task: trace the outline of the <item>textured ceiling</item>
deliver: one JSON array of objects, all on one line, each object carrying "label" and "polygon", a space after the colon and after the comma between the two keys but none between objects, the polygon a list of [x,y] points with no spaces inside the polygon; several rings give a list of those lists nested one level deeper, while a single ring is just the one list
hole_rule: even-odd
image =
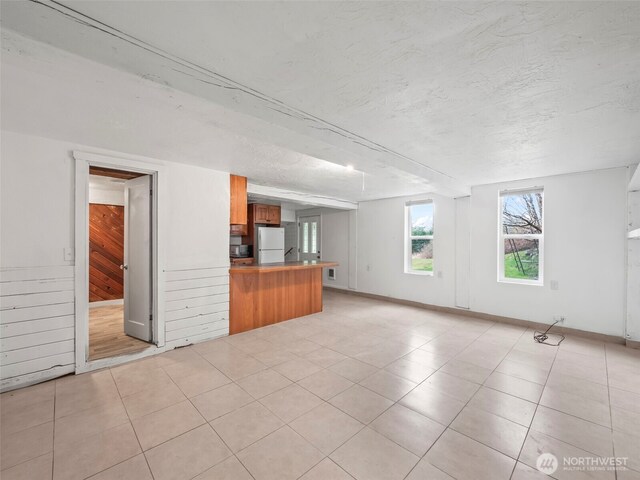
[{"label": "textured ceiling", "polygon": [[3,32],[2,43],[1,97],[2,101],[2,129],[72,142],[77,144],[176,162],[187,163],[248,176],[253,183],[293,190],[334,198],[356,201],[400,195],[412,195],[429,190],[429,186],[424,180],[399,171],[385,176],[366,174],[363,190],[363,173],[263,141],[237,134],[218,126],[218,119],[225,116],[225,112],[198,98],[134,76],[86,60],[7,32]]},{"label": "textured ceiling", "polygon": [[[371,175],[372,197],[408,193],[400,188],[382,189],[386,182],[424,179],[423,189],[463,195],[469,185],[633,164],[640,160],[640,2],[626,2],[120,2],[61,2],[73,12],[53,3],[3,2],[3,26],[166,86],[170,86],[215,103],[243,117],[219,116],[216,126],[307,155],[343,165],[350,163]],[[334,194],[340,198],[361,199],[357,186],[347,183]],[[330,184],[316,182],[303,188],[321,191]],[[255,169],[255,181],[268,182],[267,174]],[[265,157],[266,167],[280,159]],[[293,174],[297,167],[291,163],[285,171]],[[91,28],[77,18],[90,19]]]}]

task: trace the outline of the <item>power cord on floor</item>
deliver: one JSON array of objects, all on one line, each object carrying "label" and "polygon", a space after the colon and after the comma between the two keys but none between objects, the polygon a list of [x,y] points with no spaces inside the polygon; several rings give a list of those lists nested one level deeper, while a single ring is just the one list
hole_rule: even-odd
[{"label": "power cord on floor", "polygon": [[553,343],[547,342],[549,336],[549,332],[553,326],[555,326],[558,322],[557,320],[547,328],[544,332],[534,331],[533,338],[535,342],[542,344],[553,346],[559,346],[565,338],[565,336],[561,334],[550,334],[560,338],[557,343]]}]

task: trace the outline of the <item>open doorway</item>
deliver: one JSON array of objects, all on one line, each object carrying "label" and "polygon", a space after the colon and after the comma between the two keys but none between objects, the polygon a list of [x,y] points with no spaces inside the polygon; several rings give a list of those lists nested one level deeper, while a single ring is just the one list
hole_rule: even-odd
[{"label": "open doorway", "polygon": [[151,347],[153,302],[152,293],[153,262],[152,241],[152,176],[148,174],[91,166],[89,170],[88,227],[89,244],[88,255],[89,279],[88,297],[89,307],[89,338],[88,361],[141,352]]}]

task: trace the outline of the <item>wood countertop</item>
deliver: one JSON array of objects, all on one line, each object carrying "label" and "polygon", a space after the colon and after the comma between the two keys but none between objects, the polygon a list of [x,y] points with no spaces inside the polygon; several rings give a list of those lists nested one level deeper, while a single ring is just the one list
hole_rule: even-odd
[{"label": "wood countertop", "polygon": [[295,270],[314,269],[338,266],[338,262],[324,261],[296,261],[294,262],[287,262],[267,264],[241,265],[230,265],[230,274],[259,274]]}]

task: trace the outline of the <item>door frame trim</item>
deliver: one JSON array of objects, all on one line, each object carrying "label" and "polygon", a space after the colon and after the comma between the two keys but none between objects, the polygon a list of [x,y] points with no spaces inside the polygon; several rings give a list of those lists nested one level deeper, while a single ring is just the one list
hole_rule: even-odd
[{"label": "door frame trim", "polygon": [[[166,225],[163,197],[167,193],[165,168],[162,163],[150,159],[128,156],[117,156],[79,151],[72,151],[75,162],[75,339],[75,363],[76,373],[81,373],[118,364],[157,353],[163,349],[165,342],[164,282],[165,256],[163,231]],[[89,353],[89,259],[89,166],[98,166],[142,173],[151,175],[153,192],[151,209],[152,247],[152,258],[153,272],[151,282],[153,301],[152,341],[155,346],[138,353],[90,361],[88,357]]]}]

